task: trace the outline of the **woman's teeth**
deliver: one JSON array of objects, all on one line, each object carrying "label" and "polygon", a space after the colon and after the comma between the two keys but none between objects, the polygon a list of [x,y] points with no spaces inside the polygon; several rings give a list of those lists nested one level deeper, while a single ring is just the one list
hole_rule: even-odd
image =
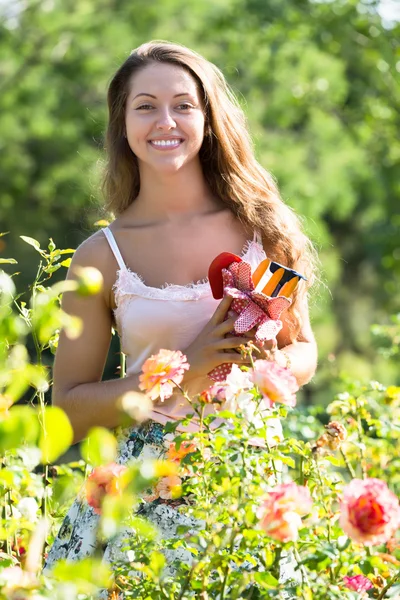
[{"label": "woman's teeth", "polygon": [[177,139],[173,140],[161,140],[157,141],[153,140],[151,142],[152,145],[160,147],[171,147],[178,146],[181,142],[181,140]]}]

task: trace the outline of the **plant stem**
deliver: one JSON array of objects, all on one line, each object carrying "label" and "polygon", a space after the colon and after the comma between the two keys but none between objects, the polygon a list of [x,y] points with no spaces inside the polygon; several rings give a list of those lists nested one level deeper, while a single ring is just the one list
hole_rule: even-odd
[{"label": "plant stem", "polygon": [[341,447],[340,452],[345,463],[347,469],[352,479],[356,478],[356,474],[352,466],[342,448]]},{"label": "plant stem", "polygon": [[[293,548],[295,557],[298,564],[302,579],[302,586],[303,588],[305,584],[309,588],[310,588],[310,584],[308,580],[307,572],[304,566],[304,565],[299,564],[301,563],[301,559],[296,543]],[[302,589],[302,594],[304,599],[306,599],[306,597],[303,590]]]},{"label": "plant stem", "polygon": [[358,400],[356,399],[357,412],[356,415],[357,429],[359,444],[361,461],[361,465],[363,480],[368,478],[366,462],[365,447],[363,439],[363,430],[360,416],[359,412],[360,408],[358,404]]},{"label": "plant stem", "polygon": [[125,377],[126,373],[126,356],[121,350],[120,357],[120,377],[123,378]]},{"label": "plant stem", "polygon": [[392,577],[392,578],[388,583],[382,590],[377,598],[377,600],[382,600],[385,596],[386,592],[396,583],[396,581],[400,579],[400,572],[397,573],[397,574]]},{"label": "plant stem", "polygon": [[[230,570],[230,568],[229,564],[227,564],[225,570],[224,580],[222,586],[222,587],[220,595],[220,600],[223,600],[225,597],[225,590]],[[231,536],[231,538],[229,548],[229,553],[233,553],[232,552],[234,546],[234,542],[237,534],[237,530],[233,529]]]}]

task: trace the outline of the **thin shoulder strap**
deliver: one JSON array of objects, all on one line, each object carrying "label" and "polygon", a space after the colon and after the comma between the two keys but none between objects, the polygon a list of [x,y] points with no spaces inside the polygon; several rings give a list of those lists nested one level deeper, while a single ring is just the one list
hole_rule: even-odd
[{"label": "thin shoulder strap", "polygon": [[262,246],[262,236],[259,230],[255,230],[254,233],[253,238],[253,242],[255,242]]},{"label": "thin shoulder strap", "polygon": [[116,259],[121,270],[126,270],[126,266],[119,249],[113,234],[109,227],[106,227],[102,229],[106,237],[112,251]]}]

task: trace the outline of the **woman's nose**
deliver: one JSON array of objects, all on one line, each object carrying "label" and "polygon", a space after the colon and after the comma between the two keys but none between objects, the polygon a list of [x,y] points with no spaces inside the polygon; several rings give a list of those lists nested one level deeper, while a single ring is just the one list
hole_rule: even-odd
[{"label": "woman's nose", "polygon": [[169,111],[168,109],[164,109],[166,110],[162,110],[157,121],[157,128],[160,129],[170,129],[176,127],[176,123]]}]

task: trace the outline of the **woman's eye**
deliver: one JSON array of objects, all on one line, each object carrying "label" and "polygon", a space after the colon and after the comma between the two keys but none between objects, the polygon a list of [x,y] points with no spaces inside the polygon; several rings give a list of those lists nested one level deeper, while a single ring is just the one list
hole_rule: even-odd
[{"label": "woman's eye", "polygon": [[135,110],[147,110],[153,108],[152,105],[146,104],[140,106]]},{"label": "woman's eye", "polygon": [[187,103],[183,103],[178,106],[178,108],[180,108],[184,110],[186,110],[194,108],[193,105]]}]

